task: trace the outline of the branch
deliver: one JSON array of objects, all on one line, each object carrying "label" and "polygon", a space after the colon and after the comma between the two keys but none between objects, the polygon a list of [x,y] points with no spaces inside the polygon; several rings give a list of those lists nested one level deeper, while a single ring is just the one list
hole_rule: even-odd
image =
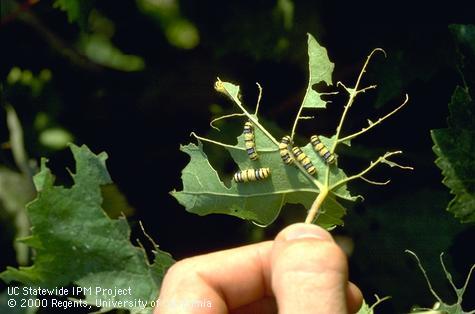
[{"label": "branch", "polygon": [[31,187],[34,191],[33,179],[33,170],[31,169],[25,147],[23,129],[20,121],[13,107],[8,103],[5,108],[6,109],[7,117],[6,116],[7,125],[10,135],[9,141],[11,146],[12,153],[15,163],[21,171],[28,179],[31,184]]},{"label": "branch", "polygon": [[359,91],[358,90],[359,85],[361,81],[363,75],[366,71],[366,68],[371,58],[376,52],[381,51],[386,57],[386,54],[384,50],[380,48],[375,48],[368,56],[362,68],[355,84],[354,88],[350,88],[346,87],[343,83],[339,82],[338,81],[337,86],[340,85],[349,93],[349,98],[346,105],[344,106],[344,110],[339,123],[336,130],[336,139],[332,146],[330,150],[331,153],[334,153],[336,147],[339,142],[339,138],[342,127],[349,109],[352,105],[356,96],[360,92],[365,92],[367,89],[374,88],[371,86],[363,89]]},{"label": "branch", "polygon": [[[33,6],[39,2],[39,0],[28,0],[20,4],[18,4],[14,1],[10,1],[9,4],[13,4],[14,8],[11,12],[4,16],[4,17],[0,22],[0,27],[1,27],[13,21],[20,15],[25,12],[30,10]],[[2,11],[5,8],[1,7]]]},{"label": "branch", "polygon": [[392,111],[384,116],[380,118],[375,122],[368,120],[369,124],[369,126],[360,130],[360,131],[337,140],[336,142],[340,143],[343,142],[350,140],[368,131],[372,128],[381,123],[386,119],[394,114],[407,104],[409,97],[406,93],[404,102],[402,104]]},{"label": "branch", "polygon": [[18,20],[19,19],[24,22],[30,26],[43,37],[44,40],[59,54],[63,57],[67,59],[73,64],[79,67],[92,72],[99,72],[107,68],[92,61],[87,57],[73,48],[69,45],[61,38],[54,33],[47,27],[44,24],[33,12],[27,11],[18,16]]},{"label": "branch", "polygon": [[383,163],[387,164],[391,167],[398,167],[404,169],[408,169],[412,170],[413,168],[412,167],[404,166],[398,164],[394,162],[388,160],[387,158],[393,155],[400,154],[403,152],[401,151],[396,151],[392,152],[387,152],[382,156],[379,157],[376,161],[372,161],[368,167],[366,169],[355,175],[350,176],[343,180],[341,180],[333,184],[328,190],[332,190],[346,183],[355,179],[361,178],[378,164]]}]

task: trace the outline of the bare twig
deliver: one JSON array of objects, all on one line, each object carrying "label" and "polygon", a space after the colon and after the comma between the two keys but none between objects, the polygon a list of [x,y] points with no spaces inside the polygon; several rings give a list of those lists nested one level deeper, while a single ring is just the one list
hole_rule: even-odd
[{"label": "bare twig", "polygon": [[394,114],[398,111],[404,106],[408,103],[409,97],[406,93],[404,102],[399,106],[389,113],[384,116],[380,118],[375,122],[369,122],[369,123],[368,127],[364,128],[358,132],[352,134],[337,140],[338,143],[344,142],[352,139],[368,131],[377,125],[381,123],[386,119]]},{"label": "bare twig", "polygon": [[375,88],[371,86],[358,91],[358,88],[361,81],[363,75],[366,71],[367,66],[372,56],[377,52],[382,52],[386,57],[386,54],[384,50],[380,48],[376,48],[369,54],[362,68],[355,84],[354,88],[350,88],[346,87],[343,83],[339,82],[338,81],[337,86],[340,85],[348,92],[349,96],[347,103],[344,107],[344,111],[343,112],[336,130],[336,139],[333,144],[330,150],[331,153],[334,153],[336,147],[340,141],[339,140],[340,135],[342,128],[344,122],[348,111],[352,105],[356,96],[360,92],[364,92],[366,89]]}]

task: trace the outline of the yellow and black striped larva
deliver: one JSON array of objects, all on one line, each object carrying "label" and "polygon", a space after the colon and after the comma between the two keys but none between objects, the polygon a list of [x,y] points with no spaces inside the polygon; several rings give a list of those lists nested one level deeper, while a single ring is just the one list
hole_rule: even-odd
[{"label": "yellow and black striped larva", "polygon": [[314,148],[322,158],[327,164],[331,164],[335,162],[335,157],[321,141],[317,135],[312,135],[311,138],[311,144],[312,144]]},{"label": "yellow and black striped larva", "polygon": [[215,90],[219,92],[227,95],[228,94],[225,88],[224,89],[224,85],[222,81],[218,79],[215,83],[214,86]]},{"label": "yellow and black striped larva", "polygon": [[299,147],[295,146],[292,148],[292,152],[298,162],[300,162],[307,172],[311,175],[313,175],[317,173],[317,171],[315,167],[312,163],[310,159]]},{"label": "yellow and black striped larva", "polygon": [[244,129],[243,131],[246,150],[248,155],[251,160],[256,160],[258,159],[258,155],[256,150],[255,139],[253,124],[249,121],[247,121],[244,125]]},{"label": "yellow and black striped larva", "polygon": [[[224,82],[218,79],[215,83],[214,85],[214,89],[218,92],[223,94],[235,101],[234,97],[227,91],[225,87]],[[242,101],[242,96],[240,92],[238,92],[237,96],[237,100]]]},{"label": "yellow and black striped larva", "polygon": [[270,175],[271,173],[270,168],[258,168],[256,169],[247,169],[240,171],[236,172],[233,177],[234,181],[238,183],[245,183],[250,182],[267,179]]},{"label": "yellow and black striped larva", "polygon": [[280,155],[282,159],[285,164],[289,165],[293,164],[294,160],[289,150],[289,146],[291,142],[291,137],[287,135],[285,136],[284,136],[279,144],[279,149]]}]

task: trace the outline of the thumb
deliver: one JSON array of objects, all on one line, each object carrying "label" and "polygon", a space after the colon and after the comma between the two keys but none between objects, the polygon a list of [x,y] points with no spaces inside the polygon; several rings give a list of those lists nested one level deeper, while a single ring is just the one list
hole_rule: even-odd
[{"label": "thumb", "polygon": [[361,293],[356,286],[350,286],[348,282],[348,270],[346,256],[336,244],[330,234],[325,230],[315,225],[299,223],[289,226],[279,233],[274,242],[271,258],[271,276],[272,288],[281,314],[296,313],[319,313],[346,314],[349,310],[353,311],[355,306],[358,311],[360,301],[347,300],[347,294],[356,295],[355,299],[361,298]]}]

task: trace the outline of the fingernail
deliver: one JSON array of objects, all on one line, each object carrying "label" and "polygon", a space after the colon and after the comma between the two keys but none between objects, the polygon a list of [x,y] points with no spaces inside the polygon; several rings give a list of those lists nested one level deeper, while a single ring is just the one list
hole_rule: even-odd
[{"label": "fingernail", "polygon": [[286,231],[284,237],[286,240],[290,240],[310,238],[322,240],[328,240],[332,239],[331,235],[324,229],[315,225],[307,224],[298,224],[290,226]]}]

